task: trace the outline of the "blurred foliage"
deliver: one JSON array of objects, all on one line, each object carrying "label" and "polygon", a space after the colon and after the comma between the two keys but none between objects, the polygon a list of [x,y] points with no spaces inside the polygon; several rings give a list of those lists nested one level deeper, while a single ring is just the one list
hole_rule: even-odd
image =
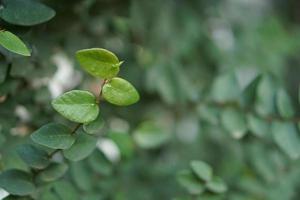
[{"label": "blurred foliage", "polygon": [[[191,160],[200,160],[212,167],[213,175],[219,177],[213,188],[226,184],[226,192],[217,196],[207,189],[199,199],[266,200],[299,199],[300,168],[299,99],[300,29],[299,2],[295,0],[237,0],[217,1],[197,0],[189,1],[179,0],[153,1],[141,0],[46,0],[40,1],[46,12],[36,12],[36,19],[23,13],[17,18],[9,18],[13,14],[1,11],[9,1],[17,3],[9,8],[14,12],[22,10],[22,0],[2,0],[0,9],[1,27],[17,35],[31,50],[31,57],[24,57],[8,52],[5,48],[0,48],[0,170],[19,169],[29,172],[28,166],[17,154],[18,145],[29,142],[29,135],[43,125],[54,120],[74,127],[54,111],[50,104],[52,98],[70,89],[87,89],[96,93],[100,83],[80,70],[73,54],[79,49],[101,47],[111,50],[124,62],[121,67],[121,76],[129,80],[137,87],[141,97],[139,103],[128,108],[114,107],[105,102],[99,111],[105,120],[105,125],[96,125],[97,148],[85,161],[69,162],[67,172],[60,180],[43,185],[31,196],[35,199],[97,200],[104,199],[125,200],[182,199],[186,200],[198,198],[178,179],[178,173],[188,173],[193,181],[198,173],[191,171]],[[204,188],[198,179],[196,192]],[[63,159],[59,154],[52,159],[59,162]],[[10,195],[9,199],[22,199]],[[53,178],[49,173],[43,177]],[[27,190],[33,190],[30,184]]]}]

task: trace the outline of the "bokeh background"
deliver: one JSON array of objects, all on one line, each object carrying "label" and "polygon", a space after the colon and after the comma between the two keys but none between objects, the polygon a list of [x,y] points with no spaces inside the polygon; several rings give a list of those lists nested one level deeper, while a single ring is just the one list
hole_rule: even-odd
[{"label": "bokeh background", "polygon": [[9,59],[12,65],[8,82],[6,76],[7,52],[1,48],[2,55],[0,69],[0,171],[11,168],[28,169],[15,152],[15,146],[28,140],[28,136],[37,128],[53,120],[68,124],[50,105],[51,99],[66,91],[76,88],[90,90],[97,94],[100,82],[82,71],[75,59],[74,53],[81,48],[102,47],[116,53],[120,59],[125,61],[121,68],[120,76],[125,78],[135,85],[141,96],[141,101],[130,107],[115,107],[107,103],[101,105],[100,112],[106,122],[106,127],[99,135],[98,147],[90,157],[78,163],[70,163],[70,170],[63,180],[67,191],[78,199],[91,200],[95,199],[136,200],[197,199],[176,181],[176,175],[180,170],[188,168],[191,160],[202,160],[211,165],[215,174],[221,177],[227,185],[227,192],[218,196],[208,194],[207,199],[254,200],[295,200],[300,198],[300,139],[298,127],[299,113],[298,87],[300,80],[300,0],[163,0],[45,0],[44,3],[56,11],[56,16],[48,22],[31,28],[9,25],[2,21],[0,25],[19,35],[33,50],[33,56],[28,58],[11,55]]}]

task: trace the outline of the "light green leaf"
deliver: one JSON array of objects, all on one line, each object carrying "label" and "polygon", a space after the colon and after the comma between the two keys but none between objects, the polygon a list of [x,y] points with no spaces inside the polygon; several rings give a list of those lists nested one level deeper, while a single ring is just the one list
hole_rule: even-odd
[{"label": "light green leaf", "polygon": [[190,165],[194,173],[201,179],[205,181],[207,181],[211,180],[212,176],[213,169],[212,171],[212,169],[208,164],[201,161],[191,161]]},{"label": "light green leaf", "polygon": [[63,155],[68,159],[72,161],[78,161],[83,159],[90,155],[96,147],[97,139],[89,135],[83,133],[78,136],[75,142],[70,148],[63,151]]},{"label": "light green leaf", "polygon": [[299,158],[300,154],[300,138],[296,129],[295,125],[289,122],[273,122],[272,125],[272,132],[275,142],[291,159],[295,159]]},{"label": "light green leaf", "polygon": [[140,98],[138,93],[136,89],[127,81],[123,79],[119,78],[113,78],[103,86],[103,97],[109,102],[116,105],[123,106],[127,106],[136,103],[139,99]]},{"label": "light green leaf", "polygon": [[214,177],[213,179],[206,184],[206,188],[210,191],[216,193],[223,193],[227,191],[227,187],[223,180],[222,179],[218,177]]},{"label": "light green leaf", "polygon": [[55,11],[52,9],[42,4],[37,1],[31,0],[2,0],[3,4],[3,6],[0,10],[0,16],[3,20],[7,22],[15,25],[30,26],[38,24],[45,22],[49,20],[55,16]]},{"label": "light green leaf", "polygon": [[47,152],[34,146],[30,144],[23,144],[17,148],[17,151],[19,155],[23,160],[25,163],[31,167],[38,169],[42,169],[48,166],[49,162],[49,160]]},{"label": "light green leaf", "polygon": [[50,181],[54,181],[60,178],[65,174],[68,169],[68,165],[64,163],[51,163],[48,167],[39,173],[38,178],[39,179],[43,181],[50,182]]},{"label": "light green leaf", "polygon": [[177,175],[177,179],[178,183],[186,189],[189,193],[194,195],[198,195],[204,192],[205,189],[203,184],[198,180],[197,179],[191,171],[185,170],[181,170]]},{"label": "light green leaf", "polygon": [[50,123],[43,126],[39,129],[34,132],[31,136],[31,139],[35,142],[41,145],[54,149],[66,149],[70,147],[75,141],[75,137],[71,134],[71,130],[67,127],[63,125],[56,123]]},{"label": "light green leaf", "polygon": [[246,122],[244,114],[237,110],[232,108],[226,108],[221,114],[221,120],[222,124],[227,131],[231,134],[233,138],[239,139],[243,137],[247,132],[246,133],[247,129]]},{"label": "light green leaf", "polygon": [[120,65],[123,63],[119,61],[119,60],[116,55],[109,51],[105,49],[99,48],[94,48],[90,49],[86,49],[77,51],[76,56],[76,57],[80,64],[83,69],[84,69],[93,76],[105,79],[109,79],[114,77],[118,74]]},{"label": "light green leaf", "polygon": [[4,47],[6,49],[14,53],[19,54],[25,56],[30,56],[31,53],[30,52],[26,45],[22,42],[22,40],[12,33],[8,31],[0,30],[0,45]]},{"label": "light green leaf", "polygon": [[93,94],[87,91],[77,90],[73,90],[63,94],[52,101],[52,104],[53,108],[63,116],[72,121],[80,123],[88,123],[96,119],[99,113],[99,106],[97,105],[96,98]]},{"label": "light green leaf", "polygon": [[95,134],[100,133],[103,128],[105,123],[101,115],[99,114],[97,118],[93,121],[89,123],[83,125],[83,129],[86,133],[91,134]]},{"label": "light green leaf", "polygon": [[282,117],[289,118],[294,116],[294,109],[292,105],[291,99],[287,92],[283,89],[279,89],[277,92],[276,97],[276,102],[278,111]]},{"label": "light green leaf", "polygon": [[23,171],[14,169],[10,169],[10,170],[5,171],[0,174],[0,187],[4,189],[11,194],[15,195],[19,195],[23,196],[24,195],[28,195],[35,191],[35,187],[33,183],[32,182],[32,177],[27,173]]},{"label": "light green leaf", "polygon": [[144,122],[137,127],[133,134],[133,138],[139,147],[146,149],[151,149],[159,147],[167,142],[170,138],[170,134],[167,133],[161,128],[153,122],[149,121],[150,122]]}]

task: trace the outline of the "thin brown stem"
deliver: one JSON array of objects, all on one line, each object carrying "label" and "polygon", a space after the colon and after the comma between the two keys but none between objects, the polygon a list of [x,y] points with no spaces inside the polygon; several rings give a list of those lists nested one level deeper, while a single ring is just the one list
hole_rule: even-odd
[{"label": "thin brown stem", "polygon": [[102,96],[103,86],[106,84],[107,80],[108,79],[105,79],[101,82],[100,91],[96,101],[97,103],[98,104],[99,104]]}]

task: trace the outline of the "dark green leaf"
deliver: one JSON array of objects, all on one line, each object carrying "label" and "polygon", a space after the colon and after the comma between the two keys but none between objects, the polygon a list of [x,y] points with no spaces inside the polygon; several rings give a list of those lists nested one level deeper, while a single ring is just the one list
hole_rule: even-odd
[{"label": "dark green leaf", "polygon": [[118,60],[118,59],[116,55],[109,51],[105,49],[97,48],[94,48],[90,49],[86,49],[77,51],[76,56],[82,68],[84,69],[93,76],[105,79],[109,79],[114,77],[118,74],[120,65],[123,63]]},{"label": "dark green leaf", "polygon": [[3,20],[7,22],[15,25],[30,26],[38,24],[45,22],[49,20],[55,16],[55,11],[48,7],[36,1],[32,0],[2,0],[3,4],[3,8],[0,11],[0,16]]},{"label": "dark green leaf", "polygon": [[32,145],[28,144],[23,144],[25,145],[21,145],[17,150],[17,151],[19,155],[23,160],[23,161],[31,167],[38,169],[42,169],[46,167],[49,163],[49,158],[47,152]]},{"label": "dark green leaf", "polygon": [[8,31],[6,31],[0,30],[0,45],[7,49],[8,50],[14,53],[19,54],[25,56],[30,56],[30,52],[26,45],[22,42],[22,40],[12,33]]},{"label": "dark green leaf", "polygon": [[97,139],[89,135],[85,134],[80,134],[77,138],[75,142],[70,148],[63,151],[63,155],[68,159],[72,161],[78,161],[83,159],[90,155],[96,147]]},{"label": "dark green leaf", "polygon": [[67,127],[61,124],[55,123],[50,123],[43,126],[39,129],[34,132],[31,136],[32,140],[37,143],[44,146],[54,149],[66,149],[70,147],[75,141],[75,137],[71,134],[71,130]]},{"label": "dark green leaf", "polygon": [[68,165],[63,163],[51,163],[48,167],[39,173],[38,178],[43,181],[50,182],[50,181],[54,181],[60,178],[65,174],[68,169]]},{"label": "dark green leaf", "polygon": [[123,79],[119,78],[113,78],[103,86],[103,97],[109,102],[113,104],[121,106],[125,106],[130,105],[136,103],[139,99],[140,98],[138,93],[136,89],[127,81]]},{"label": "dark green leaf", "polygon": [[78,200],[79,198],[78,192],[75,189],[69,182],[63,181],[59,181],[54,184],[54,190],[59,197],[60,200]]},{"label": "dark green leaf", "polygon": [[21,195],[21,196],[30,194],[35,191],[35,187],[33,183],[32,182],[32,177],[27,173],[23,171],[14,169],[13,169],[2,172],[0,175],[0,187],[4,188],[5,190],[11,194],[16,195]]},{"label": "dark green leaf", "polygon": [[99,106],[97,105],[96,98],[93,94],[87,91],[76,90],[72,90],[63,94],[52,101],[52,104],[53,108],[63,116],[72,121],[80,123],[88,123],[96,119],[98,115],[99,111]]},{"label": "dark green leaf", "polygon": [[84,131],[89,134],[96,134],[101,132],[102,128],[103,128],[105,123],[101,115],[99,114],[97,118],[93,121],[87,124],[84,124],[83,127]]}]

